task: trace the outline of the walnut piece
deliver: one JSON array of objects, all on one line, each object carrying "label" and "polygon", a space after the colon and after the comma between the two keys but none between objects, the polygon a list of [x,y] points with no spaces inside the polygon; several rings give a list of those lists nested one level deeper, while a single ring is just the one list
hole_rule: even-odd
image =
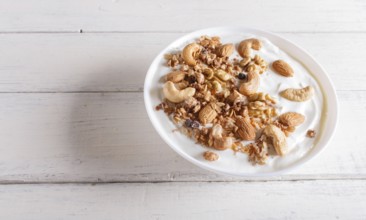
[{"label": "walnut piece", "polygon": [[215,161],[219,159],[219,155],[211,151],[207,151],[205,152],[204,152],[203,156],[205,160],[210,161]]},{"label": "walnut piece", "polygon": [[313,130],[309,129],[307,132],[307,135],[306,136],[310,138],[314,138],[316,134],[317,133]]}]

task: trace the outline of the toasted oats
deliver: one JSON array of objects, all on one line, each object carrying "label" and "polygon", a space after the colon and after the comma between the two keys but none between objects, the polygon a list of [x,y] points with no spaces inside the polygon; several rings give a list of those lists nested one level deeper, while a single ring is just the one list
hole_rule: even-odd
[{"label": "toasted oats", "polygon": [[257,164],[261,165],[265,164],[268,157],[268,148],[267,143],[261,140],[259,140],[254,143],[252,143],[246,146],[246,151],[248,154],[248,159],[253,165]]}]

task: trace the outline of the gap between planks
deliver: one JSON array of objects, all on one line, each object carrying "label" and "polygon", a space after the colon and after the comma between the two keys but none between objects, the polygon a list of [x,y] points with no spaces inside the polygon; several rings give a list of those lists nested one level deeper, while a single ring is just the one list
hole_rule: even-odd
[{"label": "gap between planks", "polygon": [[252,180],[248,179],[244,180],[206,180],[208,181],[200,180],[189,180],[169,181],[165,180],[145,181],[0,181],[0,186],[3,185],[66,185],[70,184],[77,185],[95,185],[118,184],[136,184],[140,183],[145,184],[153,183],[151,184],[168,183],[254,183],[277,182],[305,182],[328,181],[366,181],[366,176],[362,175],[363,176],[358,176],[354,178],[342,178],[344,177],[338,178],[337,177],[331,178],[314,178],[305,179],[307,178],[299,179],[286,179],[282,178],[278,179]]},{"label": "gap between planks", "polygon": [[[103,94],[105,93],[112,94],[135,93],[142,93],[144,92],[143,88],[142,90],[131,90],[111,91],[98,91],[100,90],[92,91],[81,91],[83,90],[77,91],[10,91],[8,92],[4,91],[0,91],[0,94]],[[365,92],[366,90],[366,89],[354,89],[356,90],[350,89],[346,89],[340,90],[336,89],[336,92]]]},{"label": "gap between planks", "polygon": [[[25,34],[23,35],[32,34],[56,34],[54,35],[61,34],[160,34],[158,33],[165,34],[183,34],[193,32],[201,29],[184,30],[182,31],[178,30],[166,31],[162,30],[152,31],[92,31],[88,31],[81,29],[73,31],[0,31],[0,34]],[[366,32],[366,31],[360,30],[362,31],[276,31],[260,29],[258,30],[262,30],[274,33],[283,34],[365,34]],[[201,28],[204,29],[206,28]]]}]

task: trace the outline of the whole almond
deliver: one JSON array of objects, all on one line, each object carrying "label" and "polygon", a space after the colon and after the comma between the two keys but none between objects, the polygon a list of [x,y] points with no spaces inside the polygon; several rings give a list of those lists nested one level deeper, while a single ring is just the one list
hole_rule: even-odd
[{"label": "whole almond", "polygon": [[217,52],[220,57],[228,57],[233,53],[234,49],[235,49],[233,44],[225,44],[219,47]]},{"label": "whole almond", "polygon": [[200,110],[199,114],[199,118],[200,122],[204,125],[208,123],[210,123],[215,119],[218,114],[217,115],[215,103],[208,103],[204,108]]},{"label": "whole almond", "polygon": [[305,116],[304,116],[301,114],[294,112],[288,112],[279,116],[279,121],[283,124],[292,127],[297,126],[301,124],[305,121]]},{"label": "whole almond", "polygon": [[286,77],[292,77],[294,74],[294,72],[292,68],[289,64],[282,60],[277,60],[272,63],[272,65],[273,69],[279,74]]},{"label": "whole almond", "polygon": [[237,133],[240,137],[241,139],[246,140],[254,140],[256,136],[256,130],[251,124],[248,118],[241,117],[237,117],[236,120],[236,124],[238,127]]}]

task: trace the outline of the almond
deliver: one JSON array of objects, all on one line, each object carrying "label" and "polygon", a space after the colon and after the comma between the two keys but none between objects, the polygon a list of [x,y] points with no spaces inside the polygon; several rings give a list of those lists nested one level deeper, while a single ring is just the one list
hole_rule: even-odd
[{"label": "almond", "polygon": [[292,77],[294,74],[294,72],[292,68],[289,64],[282,60],[277,60],[272,63],[272,65],[273,69],[279,74],[286,77]]},{"label": "almond", "polygon": [[200,122],[204,125],[208,123],[210,123],[215,119],[218,114],[217,115],[215,103],[208,103],[204,108],[200,110],[199,114],[199,118]]},{"label": "almond", "polygon": [[236,120],[236,124],[238,127],[238,128],[237,132],[241,139],[246,140],[254,140],[256,136],[256,130],[251,124],[249,119],[247,118],[241,117],[237,117]]},{"label": "almond", "polygon": [[279,116],[279,121],[283,124],[292,127],[297,126],[301,124],[305,121],[305,116],[304,116],[301,114],[294,112],[287,112],[289,113],[285,113]]},{"label": "almond", "polygon": [[219,69],[215,71],[215,75],[220,79],[224,81],[227,81],[232,78],[232,75],[231,75],[225,71],[220,69]]},{"label": "almond", "polygon": [[233,53],[234,49],[234,45],[232,44],[224,44],[226,45],[221,45],[223,46],[219,47],[217,52],[218,56],[223,57],[228,57]]}]

